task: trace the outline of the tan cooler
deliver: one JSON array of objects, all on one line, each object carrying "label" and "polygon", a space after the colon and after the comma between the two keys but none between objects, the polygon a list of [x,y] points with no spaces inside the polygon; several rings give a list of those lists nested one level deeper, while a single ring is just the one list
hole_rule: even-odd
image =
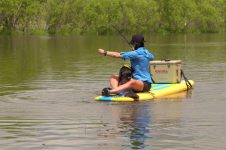
[{"label": "tan cooler", "polygon": [[181,60],[162,60],[160,61],[150,61],[150,68],[152,76],[153,79],[155,83],[179,83],[181,80]]}]

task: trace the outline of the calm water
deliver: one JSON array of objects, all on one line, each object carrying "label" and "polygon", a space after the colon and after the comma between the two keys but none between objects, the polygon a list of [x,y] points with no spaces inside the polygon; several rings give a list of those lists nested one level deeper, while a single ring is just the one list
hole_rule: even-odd
[{"label": "calm water", "polygon": [[226,98],[225,94],[226,84],[226,34],[202,34],[200,35],[182,35],[162,36],[156,35],[146,36],[146,47],[155,55],[155,59],[181,59],[183,63],[183,69],[187,77],[195,81],[195,87],[193,91],[188,93],[184,92],[179,95],[146,102],[118,103],[94,102],[94,97],[99,94],[102,88],[108,86],[108,79],[111,74],[117,73],[119,68],[124,62],[118,59],[104,57],[97,54],[98,47],[119,51],[129,49],[121,37],[71,36],[66,37],[28,36],[0,36],[0,149],[6,150],[10,149],[48,149],[88,150],[92,149],[107,150],[149,149],[156,150],[189,150],[193,149],[200,150],[226,150],[226,144]]}]

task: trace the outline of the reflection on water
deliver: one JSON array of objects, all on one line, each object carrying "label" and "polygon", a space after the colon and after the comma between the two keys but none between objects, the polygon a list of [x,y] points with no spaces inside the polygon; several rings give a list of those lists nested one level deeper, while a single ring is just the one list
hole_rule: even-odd
[{"label": "reflection on water", "polygon": [[122,108],[119,118],[120,118],[119,127],[122,131],[121,133],[125,135],[122,135],[130,138],[130,142],[129,143],[125,143],[124,146],[129,146],[133,149],[141,149],[145,148],[145,140],[148,138],[152,138],[148,136],[151,134],[149,133],[151,129],[150,130],[151,119],[149,113],[149,105],[141,104],[135,104],[124,105]]},{"label": "reflection on water", "polygon": [[147,41],[152,41],[145,43],[157,59],[181,59],[183,63],[183,69],[187,77],[195,81],[195,87],[192,91],[184,92],[147,102],[121,103],[106,103],[94,101],[94,97],[100,94],[100,89],[108,85],[109,76],[118,72],[118,69],[125,61],[103,57],[97,54],[96,50],[100,47],[112,50],[127,50],[128,46],[117,36],[108,37],[82,36],[49,37],[43,36],[0,36],[0,141],[1,149],[76,149],[86,150],[91,149],[170,149],[186,150],[195,149],[215,149],[222,150],[226,149],[225,141],[226,125],[225,113],[226,103],[225,99],[226,67],[225,58],[226,60],[226,34],[203,34],[199,35],[170,35],[164,36],[156,35],[146,36]]}]

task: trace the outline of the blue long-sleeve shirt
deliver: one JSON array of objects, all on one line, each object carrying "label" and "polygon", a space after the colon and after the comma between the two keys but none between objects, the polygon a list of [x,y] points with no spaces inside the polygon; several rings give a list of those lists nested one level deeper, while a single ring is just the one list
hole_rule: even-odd
[{"label": "blue long-sleeve shirt", "polygon": [[120,53],[121,57],[126,60],[130,59],[132,70],[133,68],[133,78],[137,80],[146,81],[150,83],[153,83],[151,78],[150,69],[149,61],[153,60],[154,58],[154,57],[146,48],[142,47],[141,47],[136,50],[127,52],[124,52]]}]

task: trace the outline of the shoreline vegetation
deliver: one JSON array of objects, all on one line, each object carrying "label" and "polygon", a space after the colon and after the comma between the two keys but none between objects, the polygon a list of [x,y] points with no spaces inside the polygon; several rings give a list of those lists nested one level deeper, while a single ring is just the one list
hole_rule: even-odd
[{"label": "shoreline vegetation", "polygon": [[3,35],[19,34],[42,35],[84,35],[88,34],[101,35],[109,35],[119,32],[127,34],[138,32],[145,33],[160,33],[164,34],[169,33],[217,33],[226,32],[226,0],[122,0],[44,0],[0,0],[0,34]]}]

